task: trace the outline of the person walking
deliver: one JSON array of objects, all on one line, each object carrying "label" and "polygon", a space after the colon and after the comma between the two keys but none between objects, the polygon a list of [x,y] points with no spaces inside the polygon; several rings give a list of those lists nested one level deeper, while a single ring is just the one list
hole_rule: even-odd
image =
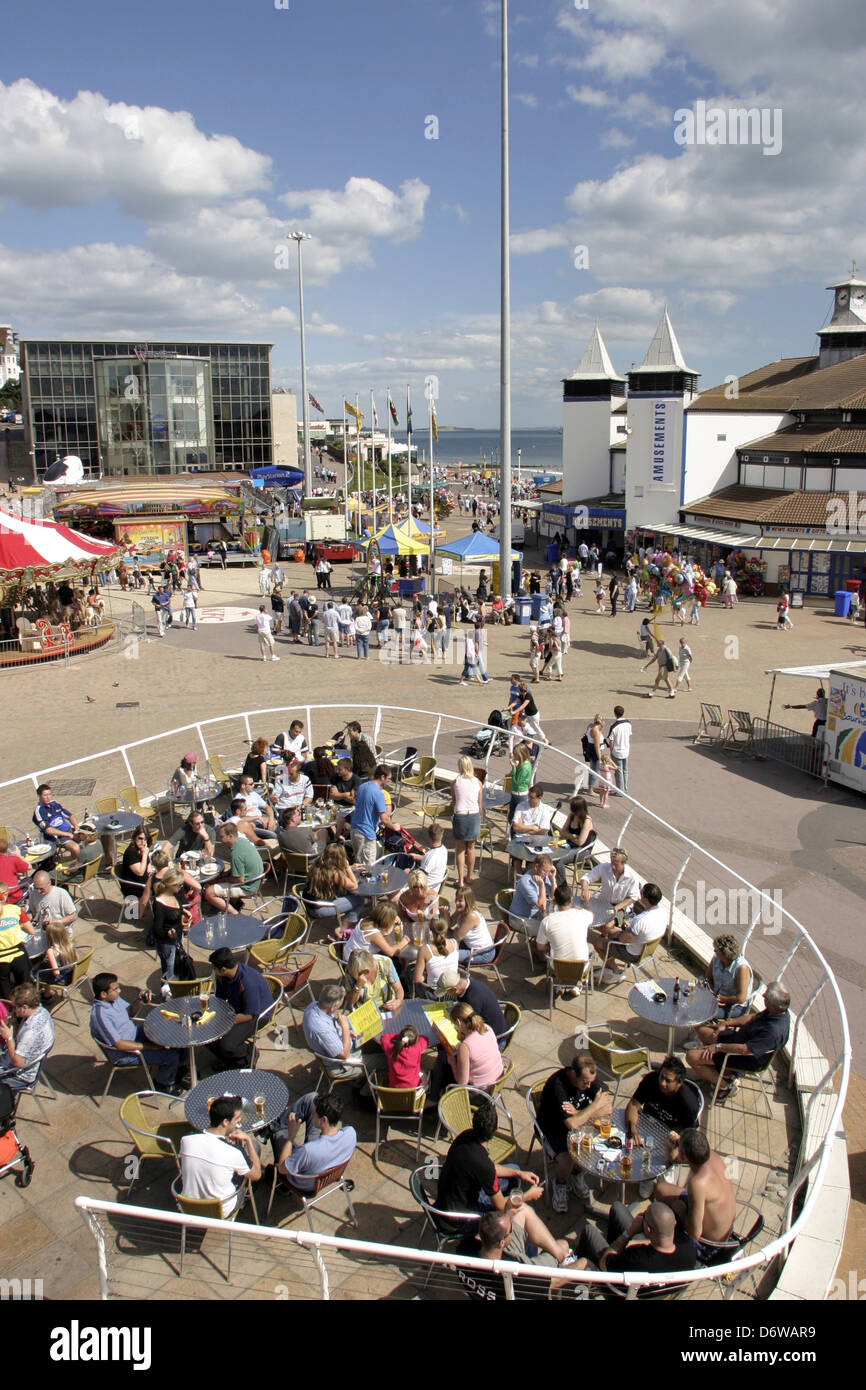
[{"label": "person walking", "polygon": [[325,659],[329,659],[332,654],[335,659],[339,659],[338,645],[339,641],[339,626],[337,614],[333,601],[326,602],[322,620],[322,624],[324,633]]},{"label": "person walking", "polygon": [[481,678],[478,673],[476,639],[474,628],[472,632],[465,632],[464,663],[460,681],[461,686],[473,680],[480,681]]},{"label": "person walking", "polygon": [[191,580],[184,594],[182,612],[183,621],[186,626],[192,626],[193,631],[197,631],[196,613],[197,605],[196,594]]},{"label": "person walking", "polygon": [[620,594],[620,587],[619,580],[616,574],[613,574],[608,587],[608,591],[611,608],[611,616],[615,617],[617,613],[617,606]]},{"label": "person walking", "polygon": [[628,763],[630,751],[630,742],[633,730],[631,722],[626,719],[623,705],[615,705],[614,710],[614,719],[608,729],[607,740],[610,753],[615,769],[615,780],[617,791],[626,793],[628,789]]},{"label": "person walking", "polygon": [[355,630],[356,658],[369,660],[369,645],[372,620],[365,605],[361,604],[356,611],[354,622]]},{"label": "person walking", "polygon": [[684,681],[687,691],[691,691],[690,669],[693,657],[693,653],[683,636],[679,640],[678,658],[679,668],[676,681],[677,689]]},{"label": "person walking", "polygon": [[256,629],[258,636],[261,659],[267,662],[269,654],[272,661],[278,661],[281,659],[275,655],[274,641],[271,629],[272,623],[272,616],[267,612],[264,604],[260,604],[258,614],[256,618]]},{"label": "person walking", "polygon": [[172,625],[171,597],[170,590],[166,584],[161,584],[157,589],[151,600],[156,614],[159,638],[164,638],[167,626]]},{"label": "person walking", "polygon": [[659,645],[656,652],[640,670],[646,671],[653,663],[657,664],[658,670],[652,690],[648,694],[648,698],[652,698],[661,682],[666,685],[670,698],[675,698],[676,691],[671,684],[671,675],[678,670],[678,660],[663,640]]},{"label": "person walking", "polygon": [[220,540],[217,547],[222,570],[225,571],[227,567],[227,561],[228,551],[227,546],[224,540]]},{"label": "person walking", "polygon": [[777,625],[779,630],[793,629],[793,624],[789,616],[790,604],[790,596],[786,590],[782,595],[777,606]]}]

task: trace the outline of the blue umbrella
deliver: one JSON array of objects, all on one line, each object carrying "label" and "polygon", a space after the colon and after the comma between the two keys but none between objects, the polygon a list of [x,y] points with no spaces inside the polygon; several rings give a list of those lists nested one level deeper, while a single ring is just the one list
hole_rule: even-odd
[{"label": "blue umbrella", "polygon": [[[497,538],[486,536],[479,531],[473,532],[459,540],[437,547],[437,554],[459,559],[463,563],[491,563],[500,558],[500,547]],[[522,558],[520,553],[512,550],[511,560]]]}]

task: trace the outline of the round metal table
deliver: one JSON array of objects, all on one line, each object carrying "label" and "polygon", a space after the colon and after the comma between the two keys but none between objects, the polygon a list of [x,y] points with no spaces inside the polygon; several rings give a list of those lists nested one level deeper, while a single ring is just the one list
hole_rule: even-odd
[{"label": "round metal table", "polygon": [[127,811],[120,811],[96,816],[93,820],[98,835],[108,834],[115,838],[119,835],[130,833],[143,824],[143,818],[136,813]]},{"label": "round metal table", "polygon": [[704,982],[695,982],[688,999],[681,996],[675,1006],[672,997],[675,980],[669,978],[648,981],[650,985],[664,991],[667,997],[661,1004],[643,994],[638,986],[633,986],[628,997],[629,1006],[638,1016],[668,1028],[667,1055],[673,1053],[675,1028],[694,1028],[715,1017],[719,1007],[715,994]]},{"label": "round metal table", "polygon": [[543,854],[548,855],[556,864],[561,859],[574,853],[575,847],[564,840],[554,843],[551,839],[549,832],[541,835],[510,840],[507,846],[507,852],[510,858],[523,862],[534,860]]},{"label": "round metal table", "polygon": [[33,868],[55,853],[56,847],[46,842],[39,842],[28,846],[25,842],[13,847]]},{"label": "round metal table", "polygon": [[382,871],[377,872],[372,878],[361,878],[360,874],[355,873],[358,881],[357,894],[362,897],[375,898],[381,896],[386,896],[403,890],[408,885],[408,876],[406,871],[393,866],[385,870],[387,877],[387,883],[382,882]]},{"label": "round metal table", "polygon": [[500,809],[510,804],[511,794],[503,789],[493,787],[489,787],[485,785],[482,792],[482,810],[493,810]]},{"label": "round metal table", "polygon": [[[279,1075],[270,1071],[244,1070],[221,1071],[202,1080],[186,1096],[184,1106],[186,1120],[201,1132],[209,1127],[209,1103],[225,1095],[239,1096],[243,1103],[242,1116],[239,1128],[249,1133],[275,1123],[289,1106],[289,1090]],[[257,1115],[254,1102],[257,1096],[263,1097],[265,1102],[264,1115]]]},{"label": "round metal table", "polygon": [[172,806],[182,805],[197,806],[213,800],[219,795],[219,785],[214,781],[197,780],[193,787],[185,788],[169,797]]},{"label": "round metal table", "polygon": [[[195,1087],[197,1076],[195,1057],[195,1048],[218,1040],[231,1030],[235,1017],[235,1011],[227,1001],[208,996],[207,1011],[213,1013],[214,1017],[206,1022],[193,1024],[190,1019],[193,1012],[200,1012],[200,996],[194,995],[189,997],[175,998],[153,1008],[144,1020],[143,1026],[145,1034],[152,1042],[179,1050],[188,1049],[191,1084]],[[179,1018],[165,1018],[161,1009],[177,1014]]]},{"label": "round metal table", "polygon": [[245,949],[261,940],[265,932],[265,924],[260,918],[244,914],[232,914],[220,913],[212,916],[204,917],[190,928],[189,939],[192,944],[210,952],[222,947],[227,947],[232,950]]},{"label": "round metal table", "polygon": [[[597,1175],[604,1181],[619,1182],[622,1186],[622,1202],[626,1201],[625,1189],[628,1185],[653,1180],[662,1174],[668,1166],[666,1149],[667,1129],[654,1118],[642,1111],[639,1116],[638,1131],[644,1142],[644,1148],[635,1147],[629,1150],[608,1148],[594,1123],[576,1132],[578,1139],[576,1149],[569,1148],[570,1154],[584,1172]],[[617,1132],[624,1146],[626,1132],[625,1109],[614,1109],[610,1115],[611,1132]],[[581,1150],[579,1142],[581,1133],[591,1135],[592,1145],[588,1152]],[[622,1172],[622,1157],[627,1152],[631,1159],[631,1173],[625,1177]],[[644,1149],[648,1152],[649,1160],[644,1163]]]}]

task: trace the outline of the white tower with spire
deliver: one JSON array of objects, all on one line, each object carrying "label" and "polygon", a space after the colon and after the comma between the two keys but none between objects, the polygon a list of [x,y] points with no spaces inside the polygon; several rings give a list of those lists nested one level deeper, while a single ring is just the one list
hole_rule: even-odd
[{"label": "white tower with spire", "polygon": [[853,262],[850,274],[845,279],[825,287],[834,291],[835,297],[831,322],[817,332],[820,345],[818,368],[824,368],[866,353],[866,281],[858,277],[856,262]]},{"label": "white tower with spire", "polygon": [[592,335],[576,371],[563,380],[563,502],[576,501],[606,495],[610,488],[610,446],[613,441],[612,412],[625,396],[625,379],[615,372],[596,320]]},{"label": "white tower with spire", "polygon": [[676,521],[681,501],[685,448],[685,406],[696,396],[698,373],[687,366],[667,312],[666,307],[643,362],[628,373],[627,449],[626,454],[626,526],[630,529],[637,525]]}]

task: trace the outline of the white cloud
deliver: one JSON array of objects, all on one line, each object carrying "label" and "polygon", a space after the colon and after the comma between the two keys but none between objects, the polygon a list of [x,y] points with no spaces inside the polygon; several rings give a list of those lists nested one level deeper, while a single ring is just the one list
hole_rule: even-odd
[{"label": "white cloud", "polygon": [[594,88],[585,84],[578,88],[571,84],[567,84],[566,92],[570,99],[577,103],[597,108],[601,108],[609,105],[613,99],[612,95],[602,90]]},{"label": "white cloud", "polygon": [[422,226],[426,203],[430,193],[429,187],[417,178],[405,181],[397,192],[370,178],[351,177],[342,190],[318,189],[291,191],[281,195],[280,200],[289,211],[306,211],[305,222],[326,240],[343,243],[350,239],[380,237],[396,242],[408,240],[418,235]]},{"label": "white cloud", "polygon": [[616,127],[611,127],[601,138],[600,143],[603,148],[609,148],[614,149],[627,148],[635,143],[635,136],[628,135]]},{"label": "white cloud", "polygon": [[570,239],[567,228],[560,225],[547,228],[512,234],[510,243],[512,254],[517,255],[535,254],[556,247],[567,245]]},{"label": "white cloud", "polygon": [[531,70],[536,70],[539,65],[539,54],[518,54],[513,56],[512,63],[524,66]]},{"label": "white cloud", "polygon": [[539,101],[538,97],[530,93],[514,93],[513,99],[533,109],[539,107]]},{"label": "white cloud", "polygon": [[6,86],[0,83],[0,182],[4,195],[31,207],[46,208],[114,201],[133,215],[152,214],[156,206],[193,200],[218,199],[265,188],[270,180],[271,158],[243,146],[235,137],[203,134],[189,113],[110,102],[99,93],[81,92],[66,102],[26,78]]}]

